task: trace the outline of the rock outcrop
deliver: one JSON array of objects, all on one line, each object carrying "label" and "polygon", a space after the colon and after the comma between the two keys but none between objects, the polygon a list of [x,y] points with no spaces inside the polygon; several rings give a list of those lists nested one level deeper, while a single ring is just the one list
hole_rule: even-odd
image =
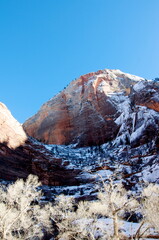
[{"label": "rock outcrop", "polygon": [[[135,143],[137,137],[134,133],[141,123],[137,123],[138,118],[140,122],[140,116],[137,116],[137,112],[147,111],[142,108],[154,110],[153,115],[159,111],[159,89],[158,84],[152,81],[147,81],[143,78],[121,72],[120,70],[106,70],[90,73],[83,76],[70,83],[68,87],[44,104],[41,108],[38,113],[26,121],[23,126],[28,135],[48,144],[77,144],[77,146],[85,146],[98,145],[120,137],[123,133],[127,131],[127,136],[126,138],[134,144],[140,144],[140,142]],[[148,125],[145,129],[144,135],[148,134],[147,137],[151,134],[148,129],[151,125],[153,131],[156,131],[158,125],[157,121],[158,117],[156,115],[155,120],[155,129],[153,124]],[[145,142],[145,137],[140,141]],[[122,121],[125,121],[124,126]]]},{"label": "rock outcrop", "polygon": [[74,170],[70,169],[66,169],[65,167],[61,165],[61,159],[54,158],[50,152],[43,146],[31,139],[28,139],[25,144],[20,146],[15,149],[11,149],[4,143],[0,143],[0,179],[7,180],[15,180],[19,178],[26,179],[29,174],[33,174],[38,176],[40,181],[44,184],[57,186],[62,185],[71,185],[78,184],[79,181],[76,178],[76,177],[80,171],[76,169]]},{"label": "rock outcrop", "polygon": [[13,149],[23,144],[24,144],[27,139],[27,137],[22,127],[18,121],[16,121],[7,108],[3,103],[0,103],[0,143],[6,143],[6,144],[8,147]]},{"label": "rock outcrop", "polygon": [[22,127],[14,118],[4,104],[0,103],[0,139],[0,179],[7,180],[15,180],[18,178],[26,178],[29,174],[33,174],[38,176],[40,180],[43,184],[52,185],[68,185],[77,184],[78,182],[76,179],[76,177],[79,172],[79,170],[66,169],[62,164],[61,159],[55,158],[52,155],[50,151],[45,148],[45,146],[32,138],[28,138],[25,133]]}]

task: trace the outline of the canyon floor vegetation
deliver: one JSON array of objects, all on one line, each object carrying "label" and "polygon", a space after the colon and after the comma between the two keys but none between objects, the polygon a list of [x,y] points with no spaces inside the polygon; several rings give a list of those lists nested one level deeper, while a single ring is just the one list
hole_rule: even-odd
[{"label": "canyon floor vegetation", "polygon": [[[99,240],[112,239],[116,240],[123,239],[144,239],[150,235],[159,233],[159,186],[155,184],[149,184],[139,192],[128,191],[123,187],[122,183],[110,178],[106,181],[101,180],[98,193],[97,200],[91,201],[83,201],[77,202],[75,198],[63,195],[57,196],[54,202],[46,202],[42,201],[42,192],[40,189],[40,183],[37,177],[30,174],[26,180],[20,179],[13,183],[6,186],[1,185],[0,190],[0,239],[7,240],[14,240],[18,239],[31,240],[53,239],[58,240]],[[132,221],[132,232],[127,233],[124,229],[124,224],[131,223]]]}]

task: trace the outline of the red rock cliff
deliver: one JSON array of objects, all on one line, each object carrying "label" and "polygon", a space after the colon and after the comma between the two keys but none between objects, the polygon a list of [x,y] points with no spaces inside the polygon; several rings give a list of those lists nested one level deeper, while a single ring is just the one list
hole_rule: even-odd
[{"label": "red rock cliff", "polygon": [[79,146],[84,146],[101,144],[113,139],[117,135],[119,128],[115,121],[120,114],[119,107],[118,108],[119,102],[113,96],[122,94],[125,96],[130,94],[132,86],[143,79],[132,75],[123,73],[119,70],[109,70],[105,70],[87,74],[70,83],[70,84],[67,88],[43,105],[37,114],[26,121],[23,126],[28,135],[49,144],[70,144],[75,143]]}]

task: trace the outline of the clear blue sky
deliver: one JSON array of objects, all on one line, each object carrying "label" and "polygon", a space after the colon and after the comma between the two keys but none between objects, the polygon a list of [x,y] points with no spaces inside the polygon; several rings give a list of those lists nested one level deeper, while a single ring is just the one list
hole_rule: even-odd
[{"label": "clear blue sky", "polygon": [[159,0],[0,0],[0,77],[1,101],[6,104],[18,121],[23,122],[28,118],[37,112],[41,105],[56,94],[74,79],[83,74],[105,68],[116,69],[151,79],[159,76]]}]

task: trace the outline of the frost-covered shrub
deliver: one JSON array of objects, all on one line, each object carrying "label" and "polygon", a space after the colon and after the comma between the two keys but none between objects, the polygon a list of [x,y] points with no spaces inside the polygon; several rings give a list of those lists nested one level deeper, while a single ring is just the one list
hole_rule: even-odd
[{"label": "frost-covered shrub", "polygon": [[102,179],[103,185],[99,190],[98,199],[94,201],[86,201],[77,203],[74,198],[67,196],[61,195],[56,198],[54,204],[47,204],[43,205],[39,204],[42,193],[36,189],[40,186],[37,177],[30,175],[26,181],[21,179],[5,188],[1,186],[0,189],[0,239],[7,240],[14,240],[18,239],[31,240],[35,239],[40,240],[44,235],[44,231],[51,231],[51,220],[54,227],[54,239],[59,240],[100,240],[113,239],[115,240],[124,239],[120,231],[120,223],[125,213],[136,212],[141,212],[143,217],[136,233],[131,239],[140,239],[143,237],[147,230],[153,227],[157,231],[159,231],[159,185],[150,184],[143,191],[136,201],[136,198],[131,192],[127,192],[119,182],[114,182],[111,178],[105,183]]},{"label": "frost-covered shrub", "polygon": [[22,180],[23,179],[18,180],[14,183],[5,188],[2,185],[0,188],[0,239],[6,240],[23,239],[33,239],[33,237],[39,237],[36,239],[41,239],[43,235],[43,229],[48,229],[49,230],[51,226],[49,218],[50,214],[49,205],[41,206],[38,203],[41,197],[41,191],[37,191],[37,188],[40,184],[37,177],[32,175],[29,175],[26,181]]},{"label": "frost-covered shrub", "polygon": [[91,202],[85,201],[87,202],[80,202],[77,206],[75,203],[73,198],[62,195],[56,199],[56,200],[55,204],[53,208],[51,208],[52,214],[52,219],[56,224],[58,228],[59,233],[57,237],[57,239],[64,240],[88,240],[103,239],[99,237],[103,235],[100,228],[98,224],[98,220],[96,216],[97,215],[93,215],[90,209],[91,207]]},{"label": "frost-covered shrub", "polygon": [[156,184],[149,184],[143,191],[142,195],[143,197],[143,203],[142,201],[143,207],[143,211],[144,221],[150,224],[150,226],[155,228],[156,231],[159,231],[159,186]]}]

